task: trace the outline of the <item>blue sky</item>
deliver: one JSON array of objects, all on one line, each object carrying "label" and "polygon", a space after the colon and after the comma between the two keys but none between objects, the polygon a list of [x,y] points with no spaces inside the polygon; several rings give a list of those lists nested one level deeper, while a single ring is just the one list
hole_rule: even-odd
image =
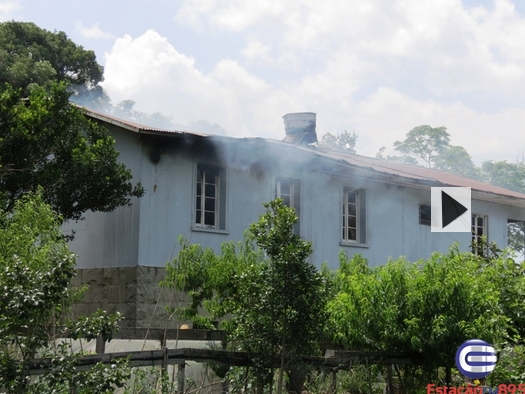
[{"label": "blue sky", "polygon": [[309,111],[318,113],[318,133],[352,131],[359,133],[357,153],[374,156],[382,145],[391,153],[392,142],[402,139],[411,128],[423,124],[447,127],[453,144],[465,146],[477,163],[488,159],[515,161],[525,153],[525,2],[514,0],[326,0],[322,2],[310,0],[130,0],[124,1],[0,0],[0,20],[14,19],[33,22],[46,29],[64,31],[75,42],[95,51],[99,62],[105,66],[105,88],[115,104],[127,98],[134,100],[136,109],[148,112],[160,111],[182,124],[203,120],[220,125],[231,136],[258,136],[281,139],[284,133],[282,115],[289,112]]}]

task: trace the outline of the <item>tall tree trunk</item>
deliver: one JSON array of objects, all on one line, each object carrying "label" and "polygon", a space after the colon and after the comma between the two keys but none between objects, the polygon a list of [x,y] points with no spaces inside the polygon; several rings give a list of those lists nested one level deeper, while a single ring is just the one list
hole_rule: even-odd
[{"label": "tall tree trunk", "polygon": [[283,330],[283,334],[281,346],[281,361],[280,365],[278,383],[277,394],[282,394],[283,380],[284,375],[285,357],[285,338],[286,332],[287,331]]}]

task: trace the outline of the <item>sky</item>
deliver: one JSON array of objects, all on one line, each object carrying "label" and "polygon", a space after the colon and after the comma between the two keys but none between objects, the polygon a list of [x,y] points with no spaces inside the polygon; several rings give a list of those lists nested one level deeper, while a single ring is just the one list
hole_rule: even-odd
[{"label": "sky", "polygon": [[203,120],[218,125],[232,137],[260,137],[280,139],[284,137],[283,115],[292,112],[316,112],[318,134],[358,132],[357,153],[374,157],[383,145],[393,155],[393,142],[404,139],[406,132],[419,125],[446,126],[453,144],[465,147],[478,165],[484,160],[506,160],[514,163],[525,155],[525,1],[518,0],[235,0],[92,0],[88,2],[72,0],[0,0],[0,21],[10,20],[29,21],[51,31],[63,31],[76,43],[96,52],[97,59],[105,68],[103,86],[114,104],[127,99],[135,101],[135,109],[146,112],[159,112],[172,117],[175,123],[186,124]]}]

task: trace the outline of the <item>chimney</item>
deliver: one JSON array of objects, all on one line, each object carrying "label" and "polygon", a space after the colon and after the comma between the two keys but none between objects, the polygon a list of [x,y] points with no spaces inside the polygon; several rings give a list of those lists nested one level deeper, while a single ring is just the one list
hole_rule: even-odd
[{"label": "chimney", "polygon": [[316,126],[316,113],[308,112],[302,112],[300,113],[289,113],[283,116],[286,135],[283,141],[297,145],[301,145],[305,146],[313,143],[317,143]]}]

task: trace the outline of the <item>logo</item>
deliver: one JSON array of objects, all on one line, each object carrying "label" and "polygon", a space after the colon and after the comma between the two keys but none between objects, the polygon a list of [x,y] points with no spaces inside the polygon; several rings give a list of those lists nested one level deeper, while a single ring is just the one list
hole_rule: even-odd
[{"label": "logo", "polygon": [[467,187],[431,187],[431,232],[471,232],[471,188]]},{"label": "logo", "polygon": [[495,350],[491,345],[484,341],[477,339],[473,339],[465,342],[459,347],[456,353],[456,365],[461,374],[470,379],[481,379],[485,377],[494,370],[497,359]]}]

